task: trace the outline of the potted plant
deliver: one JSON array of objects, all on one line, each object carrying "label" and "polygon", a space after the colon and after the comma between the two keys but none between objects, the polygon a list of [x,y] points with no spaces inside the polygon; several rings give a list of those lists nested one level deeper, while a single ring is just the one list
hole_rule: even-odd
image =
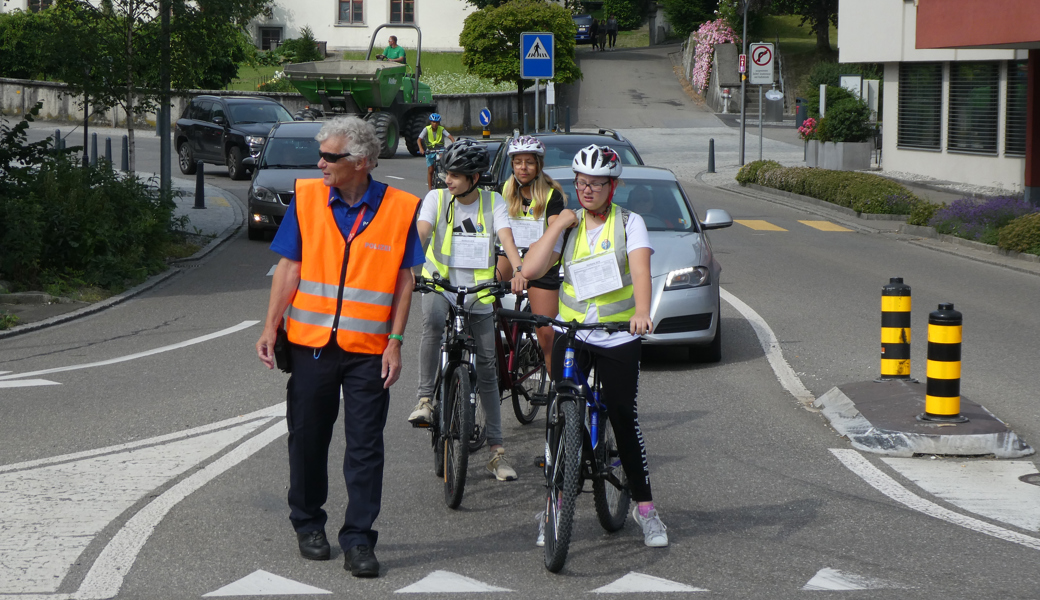
[{"label": "potted plant", "polygon": [[800,137],[805,143],[805,148],[804,159],[808,167],[816,167],[818,164],[818,149],[819,143],[816,137],[818,122],[815,118],[810,117],[806,119],[798,129]]},{"label": "potted plant", "polygon": [[873,128],[870,122],[871,111],[863,100],[854,97],[842,98],[827,108],[826,114],[817,124],[815,136],[821,142],[817,163],[820,167],[835,170],[864,170],[870,168],[871,145],[869,141],[873,132]]}]

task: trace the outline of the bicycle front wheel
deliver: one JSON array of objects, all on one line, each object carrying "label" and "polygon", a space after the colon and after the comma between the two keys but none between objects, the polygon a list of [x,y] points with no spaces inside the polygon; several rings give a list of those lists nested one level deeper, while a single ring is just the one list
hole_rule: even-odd
[{"label": "bicycle front wheel", "polygon": [[463,497],[467,473],[469,453],[469,442],[472,436],[474,411],[471,397],[472,393],[468,369],[458,367],[452,374],[442,408],[445,413],[445,430],[443,434],[443,443],[445,460],[444,475],[444,495],[447,506],[455,510],[460,505]]},{"label": "bicycle front wheel", "polygon": [[593,480],[593,493],[596,512],[600,523],[607,532],[614,532],[620,530],[626,521],[631,498],[626,475],[621,463],[613,428],[607,415],[602,414],[599,423],[599,443],[595,452],[597,466],[600,474]]},{"label": "bicycle front wheel", "polygon": [[544,560],[546,568],[551,572],[558,572],[564,567],[573,528],[577,497],[580,493],[581,479],[582,424],[577,400],[572,398],[560,401],[558,396],[550,408],[546,434],[545,469],[547,484]]},{"label": "bicycle front wheel", "polygon": [[473,425],[469,445],[469,449],[470,453],[475,453],[483,447],[487,441],[487,417],[482,403],[478,397],[475,405]]},{"label": "bicycle front wheel", "polygon": [[549,381],[544,358],[537,338],[533,331],[524,331],[520,338],[517,351],[517,366],[513,378],[528,377],[512,388],[512,404],[515,416],[521,424],[529,424],[533,422],[539,409],[539,405],[531,402],[532,396],[538,395],[543,398],[548,392]]}]

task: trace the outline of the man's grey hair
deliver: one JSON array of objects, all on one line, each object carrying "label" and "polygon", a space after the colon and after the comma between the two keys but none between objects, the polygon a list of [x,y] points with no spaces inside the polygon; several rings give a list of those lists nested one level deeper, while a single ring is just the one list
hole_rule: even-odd
[{"label": "man's grey hair", "polygon": [[340,116],[327,121],[315,137],[316,141],[323,142],[330,138],[340,138],[345,142],[340,152],[349,152],[354,161],[361,158],[367,158],[368,170],[370,171],[378,166],[378,157],[381,147],[381,142],[378,137],[375,127],[369,122],[354,116]]}]

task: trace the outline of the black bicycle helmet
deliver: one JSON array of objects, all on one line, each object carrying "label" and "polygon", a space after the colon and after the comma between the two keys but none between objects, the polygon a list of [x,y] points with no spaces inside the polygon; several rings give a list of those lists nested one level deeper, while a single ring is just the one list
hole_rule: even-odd
[{"label": "black bicycle helmet", "polygon": [[460,139],[451,145],[440,157],[441,164],[446,171],[462,174],[467,176],[486,172],[490,166],[490,158],[485,144],[468,139]]}]

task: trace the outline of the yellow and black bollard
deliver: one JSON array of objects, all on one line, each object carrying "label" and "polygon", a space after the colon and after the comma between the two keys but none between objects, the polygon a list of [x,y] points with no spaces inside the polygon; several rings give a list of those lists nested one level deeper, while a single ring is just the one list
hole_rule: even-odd
[{"label": "yellow and black bollard", "polygon": [[910,353],[911,331],[911,287],[903,283],[902,277],[893,277],[882,289],[881,307],[882,311],[881,338],[881,361],[879,381],[896,380],[911,380],[911,357]]},{"label": "yellow and black bollard", "polygon": [[927,368],[927,376],[925,410],[918,418],[924,421],[959,423],[968,421],[960,413],[961,348],[962,340],[962,314],[955,310],[953,303],[943,303],[938,305],[938,310],[929,313]]}]

